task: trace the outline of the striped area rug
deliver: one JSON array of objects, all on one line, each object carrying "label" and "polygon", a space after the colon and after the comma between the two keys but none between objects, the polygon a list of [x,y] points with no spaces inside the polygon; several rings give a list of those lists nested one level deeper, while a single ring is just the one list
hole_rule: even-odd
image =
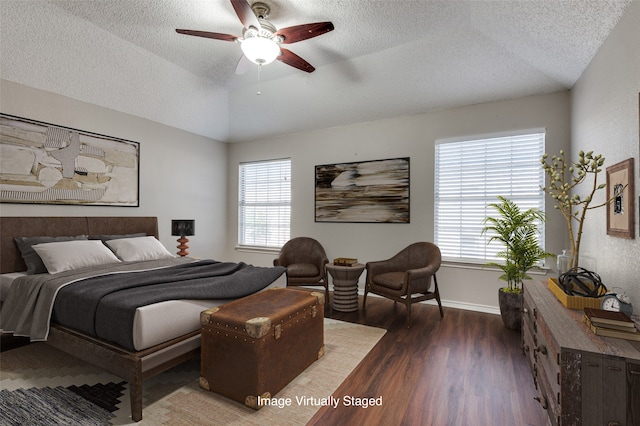
[{"label": "striped area rug", "polygon": [[[325,355],[307,369],[275,396],[279,398],[290,398],[294,403],[288,406],[267,406],[255,411],[241,404],[200,388],[198,384],[199,374],[199,359],[192,360],[144,382],[143,399],[143,419],[139,425],[305,425],[320,407],[307,404],[296,404],[296,400],[309,400],[325,398],[331,395],[384,334],[385,330],[333,320],[325,318]],[[0,425],[118,425],[131,424],[128,385],[117,377],[41,343],[32,343],[0,354]]]},{"label": "striped area rug", "polygon": [[[75,389],[81,389],[73,385],[67,388],[60,386],[39,388],[19,389],[12,391],[0,389],[0,418],[3,425],[28,425],[51,424],[96,425],[109,424],[110,419],[116,416],[113,413],[124,390],[124,382],[119,384],[111,383],[104,385],[98,384],[99,392],[92,391],[93,386],[84,385],[80,388],[89,389],[90,394],[77,393]],[[116,400],[110,400],[116,403],[109,408],[103,407],[103,397],[109,396],[103,390],[111,388],[117,392]]]}]

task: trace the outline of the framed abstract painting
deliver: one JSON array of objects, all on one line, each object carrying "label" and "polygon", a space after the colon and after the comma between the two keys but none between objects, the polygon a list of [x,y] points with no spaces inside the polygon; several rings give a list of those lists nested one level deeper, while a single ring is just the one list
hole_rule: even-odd
[{"label": "framed abstract painting", "polygon": [[410,223],[410,158],[401,158],[320,165],[315,166],[315,222],[395,223]]},{"label": "framed abstract painting", "polygon": [[139,143],[131,141],[0,113],[0,203],[20,203],[139,207]]}]

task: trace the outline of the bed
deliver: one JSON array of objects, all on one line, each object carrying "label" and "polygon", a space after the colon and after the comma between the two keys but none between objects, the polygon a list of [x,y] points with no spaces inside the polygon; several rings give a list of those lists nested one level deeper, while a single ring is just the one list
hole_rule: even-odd
[{"label": "bed", "polygon": [[[81,279],[77,284],[66,284],[57,291],[56,309],[51,309],[53,318],[60,319],[62,324],[48,320],[44,339],[38,338],[31,340],[44,340],[50,345],[121,377],[129,383],[132,419],[139,422],[142,418],[142,381],[175,366],[199,354],[200,348],[199,312],[233,299],[195,299],[164,300],[136,308],[131,333],[133,346],[92,335],[84,330],[80,331],[68,325],[63,314],[56,316],[59,306],[64,306],[62,292],[84,283]],[[32,278],[21,278],[28,267],[14,239],[18,237],[60,237],[85,235],[99,237],[98,241],[106,236],[158,236],[157,217],[0,217],[0,299],[3,303],[3,312],[16,306],[16,289],[11,294],[7,290],[11,285],[26,282]],[[286,287],[286,275],[283,269],[265,268],[255,268],[264,270],[263,282],[256,291],[277,286]],[[213,261],[198,261],[191,259],[175,259],[177,269],[190,262],[200,268],[220,267]],[[76,272],[68,271],[61,273],[30,276],[47,280]],[[138,261],[116,266],[136,270],[147,268],[149,261],[144,261],[145,268],[138,268]],[[163,262],[162,271],[173,269],[173,263],[166,267]],[[175,262],[169,258],[166,262]]]}]

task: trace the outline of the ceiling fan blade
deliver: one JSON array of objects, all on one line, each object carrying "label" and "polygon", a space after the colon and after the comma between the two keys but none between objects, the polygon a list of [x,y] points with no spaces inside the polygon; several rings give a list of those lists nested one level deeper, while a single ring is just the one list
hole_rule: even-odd
[{"label": "ceiling fan blade", "polygon": [[257,29],[261,29],[261,26],[249,3],[245,0],[231,0],[232,5],[239,19],[245,28],[249,28],[251,25]]},{"label": "ceiling fan blade", "polygon": [[277,31],[276,35],[282,36],[285,39],[281,42],[284,44],[289,44],[315,37],[334,30],[334,25],[330,22],[320,22],[314,23],[306,24],[284,28]]},{"label": "ceiling fan blade", "polygon": [[239,38],[232,35],[212,32],[200,31],[181,29],[176,29],[176,32],[182,34],[201,37],[221,40],[234,42]]},{"label": "ceiling fan blade", "polygon": [[281,54],[276,58],[280,61],[286,64],[301,70],[309,73],[314,72],[315,68],[305,60],[300,57],[294,53],[284,48],[280,48]]},{"label": "ceiling fan blade", "polygon": [[253,63],[244,55],[242,55],[239,60],[236,67],[235,74],[237,75],[241,75],[246,73],[252,65]]}]

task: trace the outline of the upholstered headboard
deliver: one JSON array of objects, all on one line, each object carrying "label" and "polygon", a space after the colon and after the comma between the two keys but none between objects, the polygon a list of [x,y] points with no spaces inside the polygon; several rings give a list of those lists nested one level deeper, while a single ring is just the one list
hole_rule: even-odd
[{"label": "upholstered headboard", "polygon": [[53,236],[99,235],[144,233],[158,237],[158,226],[157,217],[0,217],[0,273],[6,273],[26,270],[26,266],[14,240],[15,237]]}]

